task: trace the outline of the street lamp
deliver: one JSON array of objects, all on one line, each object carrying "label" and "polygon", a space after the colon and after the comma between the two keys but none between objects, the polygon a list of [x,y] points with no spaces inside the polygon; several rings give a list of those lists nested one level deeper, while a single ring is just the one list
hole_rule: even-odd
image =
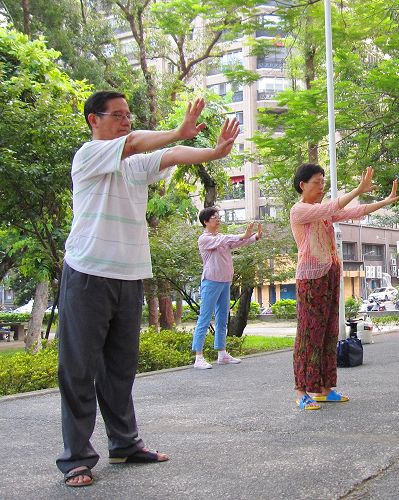
[{"label": "street lamp", "polygon": [[[332,56],[332,40],[331,17],[331,4],[330,0],[324,0],[325,26],[326,59],[327,85],[328,120],[329,136],[330,175],[331,179],[331,198],[335,200],[338,196],[337,191],[336,149],[335,130],[334,99],[333,65]],[[346,339],[345,313],[344,290],[344,279],[342,272],[340,283],[339,312],[339,339]],[[343,258],[342,241],[342,234],[338,223],[334,223],[334,228],[337,250],[338,255],[342,262]]]}]

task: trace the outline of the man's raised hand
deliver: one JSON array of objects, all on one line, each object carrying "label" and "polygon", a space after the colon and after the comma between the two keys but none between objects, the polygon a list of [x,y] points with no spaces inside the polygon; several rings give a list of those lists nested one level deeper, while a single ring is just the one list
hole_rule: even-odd
[{"label": "man's raised hand", "polygon": [[178,129],[179,140],[191,139],[198,135],[206,126],[205,122],[198,125],[196,123],[202,112],[205,106],[205,102],[203,98],[197,98],[193,103],[189,102],[186,112],[185,117],[182,123]]},{"label": "man's raised hand", "polygon": [[398,179],[395,179],[392,184],[392,188],[391,192],[389,196],[385,198],[385,201],[389,204],[393,203],[399,200],[399,196],[397,196],[398,183]]},{"label": "man's raised hand", "polygon": [[215,148],[215,152],[218,158],[222,158],[226,156],[231,152],[234,142],[239,134],[240,132],[239,125],[239,121],[235,118],[231,120],[226,119],[218,139],[217,145]]}]

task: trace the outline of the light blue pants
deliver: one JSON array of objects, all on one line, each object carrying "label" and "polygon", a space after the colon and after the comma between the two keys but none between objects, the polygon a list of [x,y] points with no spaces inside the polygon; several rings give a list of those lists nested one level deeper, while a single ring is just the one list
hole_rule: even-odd
[{"label": "light blue pants", "polygon": [[230,304],[230,282],[218,282],[204,279],[201,283],[201,299],[200,312],[193,337],[192,350],[196,352],[202,352],[205,340],[205,337],[209,327],[213,312],[215,311],[215,325],[214,348],[217,350],[225,349],[226,343],[226,338],[227,326]]}]

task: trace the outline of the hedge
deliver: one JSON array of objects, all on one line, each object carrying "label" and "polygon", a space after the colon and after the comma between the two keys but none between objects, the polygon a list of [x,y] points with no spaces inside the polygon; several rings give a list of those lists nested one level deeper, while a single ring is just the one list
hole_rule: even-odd
[{"label": "hedge", "polygon": [[[24,352],[19,352],[10,356],[0,356],[0,395],[6,395],[54,387],[58,386],[57,375],[57,368],[58,354],[56,341],[51,342],[43,341],[43,349],[36,354]],[[140,344],[140,351],[138,372],[145,372],[187,365],[193,363],[195,354],[191,352],[192,334],[183,330],[163,331],[157,333],[151,328],[141,333]],[[227,337],[227,349],[234,355],[240,355],[244,338],[235,337]],[[212,335],[207,335],[204,348],[204,355],[211,360],[216,359],[217,354],[213,348],[213,339]]]},{"label": "hedge", "polygon": [[296,300],[288,299],[283,299],[275,302],[272,306],[272,312],[277,318],[282,319],[292,319],[296,318]]}]

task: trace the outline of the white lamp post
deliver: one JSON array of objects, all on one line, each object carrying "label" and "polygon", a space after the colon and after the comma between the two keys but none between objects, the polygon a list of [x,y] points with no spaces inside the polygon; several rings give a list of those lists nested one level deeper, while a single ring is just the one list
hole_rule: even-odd
[{"label": "white lamp post", "polygon": [[[324,0],[325,22],[326,67],[327,73],[327,90],[328,112],[329,138],[330,175],[331,179],[331,195],[332,199],[337,199],[337,181],[336,158],[335,123],[334,106],[334,92],[333,71],[332,48],[331,10],[331,4],[330,0]],[[346,338],[345,314],[344,289],[344,279],[342,274],[341,276],[339,306],[339,338],[342,339]],[[338,255],[341,261],[343,260],[342,241],[342,235],[339,224],[335,223],[334,228]]]}]

